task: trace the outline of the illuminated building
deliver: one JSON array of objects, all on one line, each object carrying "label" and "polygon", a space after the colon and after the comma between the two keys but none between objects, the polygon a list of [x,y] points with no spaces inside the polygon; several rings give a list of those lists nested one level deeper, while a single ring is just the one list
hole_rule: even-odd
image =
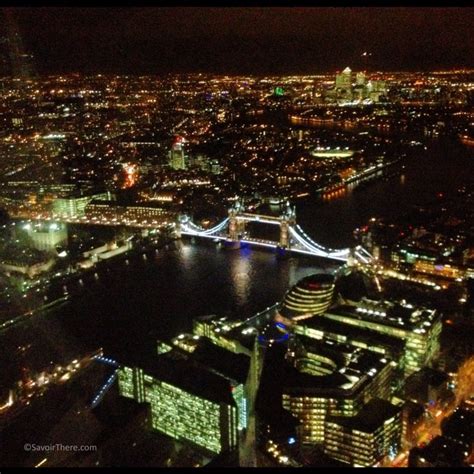
[{"label": "illuminated building", "polygon": [[152,429],[156,430],[180,441],[186,441],[211,453],[216,454],[238,448],[239,434],[247,425],[247,416],[245,386],[249,368],[250,357],[233,354],[212,344],[205,337],[180,335],[174,342],[174,348],[164,343],[158,346],[158,355],[154,361],[142,368],[124,366],[119,371],[119,392],[123,396],[150,404]]},{"label": "illuminated building", "polygon": [[335,84],[335,88],[341,92],[347,95],[351,95],[352,83],[352,72],[350,68],[346,67],[342,73],[336,75]]},{"label": "illuminated building", "polygon": [[312,155],[319,158],[348,158],[354,156],[354,151],[348,149],[344,150],[337,149],[333,149],[329,148],[317,148],[312,151]]},{"label": "illuminated building", "polygon": [[399,269],[405,266],[411,267],[415,272],[449,280],[457,279],[463,277],[466,271],[462,266],[451,263],[443,262],[443,258],[448,256],[456,250],[447,244],[442,246],[442,253],[438,242],[428,234],[424,236],[423,244],[420,240],[409,243],[403,243],[396,246],[391,255],[391,259]]},{"label": "illuminated building", "polygon": [[125,181],[123,185],[124,190],[125,189],[133,187],[136,183],[137,182],[138,170],[138,166],[135,164],[131,164],[127,163],[122,165],[123,166],[123,170],[125,174]]},{"label": "illuminated building", "polygon": [[356,85],[360,86],[364,86],[366,83],[366,77],[364,72],[360,72],[356,73]]},{"label": "illuminated building", "polygon": [[440,345],[440,335],[442,327],[441,316],[436,310],[421,308],[414,308],[411,304],[394,303],[387,301],[375,301],[364,299],[356,306],[344,305],[332,308],[320,317],[326,318],[349,325],[371,330],[377,333],[394,337],[400,339],[405,342],[405,348],[403,356],[399,362],[406,376],[421,369],[422,367],[427,366],[438,356]]},{"label": "illuminated building", "polygon": [[115,202],[104,201],[100,200],[94,200],[85,206],[85,217],[90,220],[107,221],[114,223],[118,221],[128,223],[144,224],[160,226],[161,225],[170,225],[176,222],[176,214],[164,209],[160,206],[153,206],[152,204],[142,205],[138,204],[127,206],[120,205]]},{"label": "illuminated building", "polygon": [[93,200],[110,200],[111,198],[110,193],[99,193],[101,194],[81,195],[64,197],[58,198],[53,201],[53,213],[57,214],[58,216],[67,218],[72,217],[82,217],[85,213],[86,205]]},{"label": "illuminated building", "polygon": [[281,314],[286,318],[296,321],[324,313],[329,307],[332,301],[334,290],[334,277],[329,274],[315,274],[302,279],[287,292],[284,299],[281,310]]},{"label": "illuminated building", "polygon": [[413,266],[413,270],[416,272],[427,274],[435,277],[439,277],[453,280],[456,279],[462,278],[464,274],[464,271],[456,265],[431,262],[420,260],[422,261],[416,261]]},{"label": "illuminated building", "polygon": [[[216,345],[232,352],[237,353],[242,353],[250,355],[251,351],[251,341],[249,337],[247,345],[239,340],[232,329],[238,328],[242,325],[242,321],[230,321],[225,318],[219,318],[214,315],[210,315],[197,318],[193,322],[193,332],[195,335],[207,337]],[[255,333],[252,331],[248,331],[248,336]]]},{"label": "illuminated building", "polygon": [[26,225],[26,229],[29,237],[30,237],[33,247],[39,250],[47,251],[56,250],[56,247],[67,243],[68,236],[67,227],[65,224],[57,223],[46,223]]},{"label": "illuminated building", "polygon": [[374,102],[380,102],[380,97],[386,95],[387,91],[386,82],[382,80],[371,80],[367,85],[367,91],[366,96]]},{"label": "illuminated building", "polygon": [[222,168],[218,160],[217,159],[214,159],[210,160],[210,170],[212,174],[217,175],[221,174],[222,170]]},{"label": "illuminated building", "polygon": [[402,424],[401,409],[382,399],[374,399],[367,403],[355,417],[337,416],[329,416],[325,425],[325,431],[324,452],[332,458],[355,467],[368,467],[380,465],[386,456],[393,459],[401,448]]},{"label": "illuminated building", "polygon": [[185,155],[184,146],[184,139],[179,136],[173,144],[169,153],[169,163],[170,167],[174,170],[182,170],[186,169]]},{"label": "illuminated building", "polygon": [[43,272],[49,271],[55,263],[55,259],[48,256],[44,256],[35,258],[27,255],[22,254],[20,255],[12,255],[1,260],[0,261],[0,270],[4,272],[13,273],[20,273],[32,278]]},{"label": "illuminated building", "polygon": [[289,348],[281,373],[274,375],[277,383],[282,384],[282,406],[299,419],[301,424],[299,434],[302,443],[325,443],[325,424],[328,416],[340,416],[355,417],[367,402],[376,397],[386,399],[390,397],[394,366],[393,362],[370,351],[330,341],[316,341],[299,337],[292,341],[293,346]]},{"label": "illuminated building", "polygon": [[406,343],[398,338],[361,327],[354,326],[342,323],[338,321],[323,317],[317,317],[308,319],[297,324],[293,328],[294,334],[301,335],[317,340],[324,340],[347,344],[357,348],[359,347],[370,351],[393,360],[398,360],[402,359]]}]

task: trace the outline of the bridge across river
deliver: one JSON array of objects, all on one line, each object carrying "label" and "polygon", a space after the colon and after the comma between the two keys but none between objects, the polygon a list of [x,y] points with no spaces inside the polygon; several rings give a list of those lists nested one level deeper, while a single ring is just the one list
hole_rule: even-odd
[{"label": "bridge across river", "polygon": [[[312,240],[296,222],[295,209],[288,205],[285,211],[279,216],[246,213],[238,202],[233,208],[229,209],[229,216],[217,225],[209,229],[205,229],[195,224],[186,216],[180,217],[180,234],[223,241],[235,248],[243,244],[247,244],[277,249],[284,251],[310,255],[347,262],[351,256],[364,263],[370,262],[373,258],[370,253],[360,246],[353,248],[337,249],[327,248]],[[248,222],[274,225],[280,228],[279,241],[274,241],[254,238],[245,230]]]},{"label": "bridge across river", "polygon": [[[178,236],[185,235],[194,237],[211,239],[224,242],[227,247],[238,248],[243,244],[274,249],[284,253],[288,252],[308,255],[346,262],[352,258],[364,264],[369,263],[373,258],[370,253],[361,246],[354,248],[334,249],[323,246],[311,239],[297,223],[295,209],[288,204],[286,208],[279,216],[248,213],[238,201],[229,211],[228,217],[214,227],[207,229],[198,226],[186,215],[182,215],[177,219],[168,213],[162,216],[143,212],[143,214],[130,216],[111,213],[107,207],[101,214],[74,216],[46,214],[34,214],[23,218],[46,221],[90,225],[123,226],[150,230],[172,226]],[[261,239],[250,235],[247,228],[247,223],[253,223],[279,226],[279,241]],[[147,210],[146,205],[142,208]]]}]

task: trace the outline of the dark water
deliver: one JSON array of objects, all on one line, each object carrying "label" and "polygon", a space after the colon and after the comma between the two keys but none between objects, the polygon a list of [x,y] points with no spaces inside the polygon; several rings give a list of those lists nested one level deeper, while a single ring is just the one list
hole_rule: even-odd
[{"label": "dark water", "polygon": [[[72,298],[71,302],[43,316],[35,317],[31,322],[0,337],[1,356],[6,366],[18,359],[14,349],[20,344],[32,344],[25,356],[24,364],[40,366],[51,359],[73,356],[80,352],[102,346],[108,351],[126,353],[132,351],[153,357],[156,338],[166,338],[191,329],[193,317],[213,313],[233,317],[250,316],[281,299],[288,287],[304,276],[331,268],[333,264],[310,258],[293,258],[279,261],[273,253],[246,248],[232,251],[219,248],[213,242],[197,243],[182,241],[172,248],[162,251],[157,255],[149,253],[145,259],[142,254],[131,256],[128,264],[123,260],[112,263],[99,271],[97,280],[92,274],[85,278],[82,296]],[[317,200],[298,203],[297,221],[313,239],[335,248],[350,245],[353,228],[363,224],[372,216],[392,217],[408,211],[412,205],[432,200],[437,192],[453,189],[466,182],[471,182],[474,175],[474,152],[457,145],[439,144],[429,149],[425,154],[405,162],[404,175],[370,185],[359,191],[354,191],[338,199],[323,203]]]},{"label": "dark water", "polygon": [[438,192],[446,192],[455,189],[465,183],[474,183],[474,148],[467,148],[458,143],[448,142],[436,142],[429,145],[427,150],[404,161],[405,168],[401,176],[396,176],[386,181],[376,181],[363,189],[350,192],[343,197],[322,203],[315,200],[302,203],[297,206],[297,222],[320,243],[334,247],[345,247],[351,244],[352,231],[372,217],[384,217],[389,219],[407,213],[413,205],[423,204],[433,200]]}]

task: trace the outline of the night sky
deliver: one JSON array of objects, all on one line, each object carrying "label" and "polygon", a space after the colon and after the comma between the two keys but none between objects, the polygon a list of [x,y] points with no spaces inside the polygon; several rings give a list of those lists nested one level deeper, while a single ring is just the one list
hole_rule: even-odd
[{"label": "night sky", "polygon": [[474,8],[245,8],[43,8],[12,9],[28,51],[34,54],[36,71],[40,73],[81,72],[160,74],[171,72],[195,72],[275,74],[307,73],[311,74],[342,69],[349,64],[353,69],[365,68],[361,54],[365,50],[373,53],[367,68],[381,70],[424,70],[462,66],[474,67]]}]

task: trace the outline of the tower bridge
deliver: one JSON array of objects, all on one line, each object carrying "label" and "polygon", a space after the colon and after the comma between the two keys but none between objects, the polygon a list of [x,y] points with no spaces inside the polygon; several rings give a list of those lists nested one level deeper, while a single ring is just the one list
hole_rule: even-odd
[{"label": "tower bridge", "polygon": [[[361,246],[354,248],[337,249],[327,248],[312,240],[297,223],[295,208],[288,204],[285,210],[278,216],[272,216],[245,212],[241,205],[238,201],[229,211],[228,217],[215,226],[209,229],[202,228],[193,223],[188,216],[180,216],[180,231],[182,235],[186,235],[224,241],[229,247],[238,248],[242,244],[247,244],[277,249],[282,251],[316,256],[346,262],[351,259],[359,260],[364,263],[369,263],[373,258],[371,254]],[[248,234],[246,227],[249,222],[279,226],[279,241],[274,241],[255,238]]]},{"label": "tower bridge", "polygon": [[[288,204],[279,216],[248,213],[238,201],[228,212],[228,217],[218,224],[211,228],[205,229],[196,224],[186,215],[179,216],[178,220],[169,214],[162,216],[137,215],[133,214],[133,218],[115,213],[110,214],[106,206],[107,213],[101,210],[102,214],[92,216],[59,216],[52,214],[41,214],[29,213],[27,219],[55,222],[96,225],[123,226],[148,230],[166,226],[172,226],[178,236],[185,235],[223,241],[227,247],[238,248],[243,244],[275,249],[284,252],[309,255],[346,262],[357,261],[364,264],[370,263],[374,257],[360,245],[354,248],[336,249],[325,247],[311,239],[301,227],[297,224],[295,208]],[[272,225],[279,228],[278,240],[266,240],[251,236],[247,227],[249,223]],[[26,218],[18,215],[17,218]]]}]

